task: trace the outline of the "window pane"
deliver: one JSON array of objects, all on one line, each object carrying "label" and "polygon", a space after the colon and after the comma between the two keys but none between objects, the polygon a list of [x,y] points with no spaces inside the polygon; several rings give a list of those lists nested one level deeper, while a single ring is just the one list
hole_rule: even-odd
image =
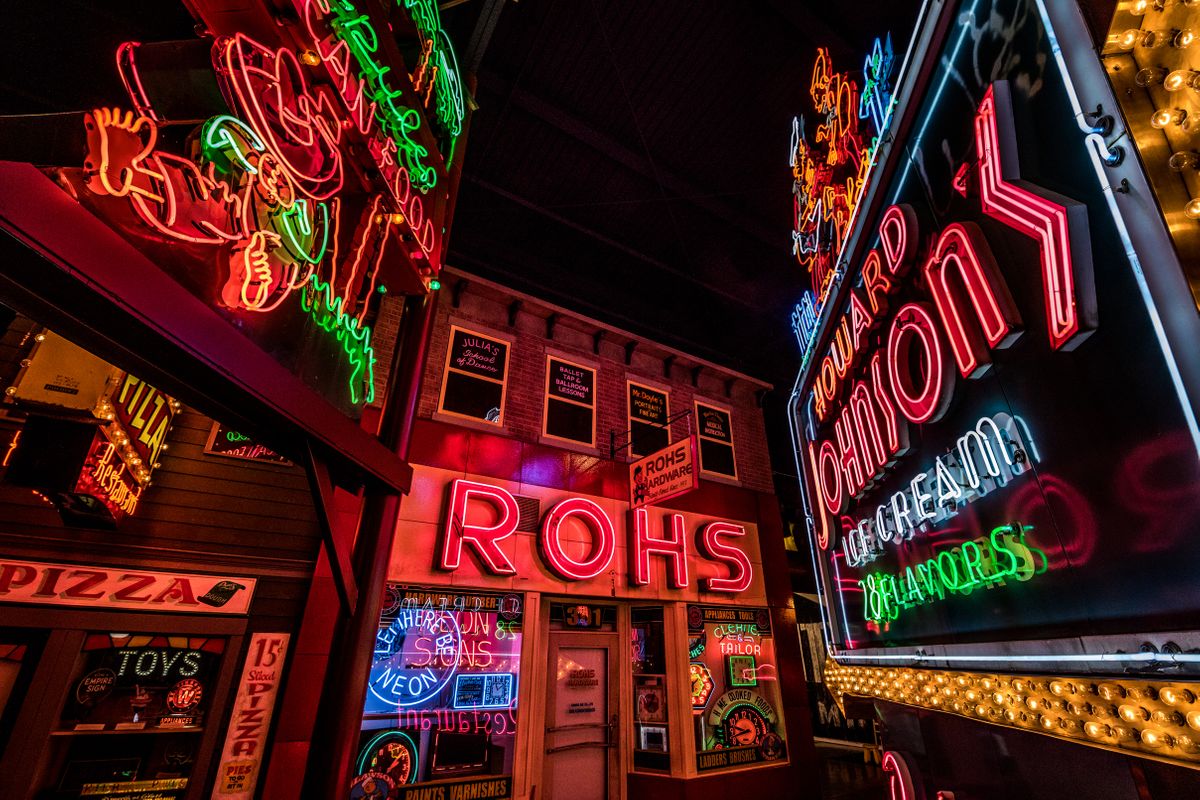
[{"label": "window pane", "polygon": [[501,417],[501,405],[503,394],[503,385],[453,372],[449,372],[446,377],[445,393],[443,403],[443,410],[449,412],[499,424]]},{"label": "window pane", "polygon": [[701,438],[699,441],[700,445],[701,465],[703,471],[736,477],[733,446],[722,444]]},{"label": "window pane", "polygon": [[593,441],[593,418],[594,412],[592,408],[547,398],[545,434],[591,445]]},{"label": "window pane", "polygon": [[629,383],[628,388],[628,405],[630,425],[631,444],[630,451],[634,457],[644,456],[666,447],[670,439],[669,429],[666,427],[669,416],[669,400],[667,392]]},{"label": "window pane", "polygon": [[688,606],[689,672],[697,747],[697,769],[701,771],[741,766],[786,758],[785,732],[770,617],[768,609],[707,606]]}]

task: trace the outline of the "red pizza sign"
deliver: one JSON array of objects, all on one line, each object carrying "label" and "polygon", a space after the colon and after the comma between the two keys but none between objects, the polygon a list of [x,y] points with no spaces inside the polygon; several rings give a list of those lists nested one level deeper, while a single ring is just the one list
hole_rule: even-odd
[{"label": "red pizza sign", "polygon": [[75,606],[183,613],[242,615],[247,614],[256,583],[254,578],[143,571],[118,567],[74,565],[6,560],[0,560],[0,603],[23,603],[43,605]]}]

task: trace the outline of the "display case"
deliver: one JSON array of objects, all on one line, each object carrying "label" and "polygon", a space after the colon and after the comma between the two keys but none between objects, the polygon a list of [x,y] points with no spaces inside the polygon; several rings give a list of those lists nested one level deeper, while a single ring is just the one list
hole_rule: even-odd
[{"label": "display case", "polygon": [[193,779],[204,778],[193,773],[221,660],[228,644],[226,638],[94,632],[85,635],[45,756],[39,798],[70,798],[112,796],[149,797],[164,800],[183,797]]},{"label": "display case", "polygon": [[631,608],[631,649],[634,717],[633,756],[635,769],[669,771],[671,764],[669,745],[669,726],[672,721],[668,709],[665,643],[662,607],[635,608]]}]

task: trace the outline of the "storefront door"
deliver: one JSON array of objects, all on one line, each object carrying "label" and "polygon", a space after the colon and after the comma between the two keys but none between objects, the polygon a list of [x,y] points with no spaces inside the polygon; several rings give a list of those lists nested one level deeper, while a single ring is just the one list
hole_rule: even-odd
[{"label": "storefront door", "polygon": [[543,784],[544,800],[607,800],[618,795],[616,777],[619,728],[617,722],[617,638],[614,634],[561,631],[551,633],[549,641],[545,749]]}]

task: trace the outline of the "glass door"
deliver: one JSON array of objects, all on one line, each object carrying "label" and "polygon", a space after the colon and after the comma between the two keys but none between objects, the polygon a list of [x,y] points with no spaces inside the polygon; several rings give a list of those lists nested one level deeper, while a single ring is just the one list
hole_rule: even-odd
[{"label": "glass door", "polygon": [[615,795],[618,743],[616,679],[618,675],[616,658],[618,638],[610,634],[557,631],[551,633],[549,641],[545,749],[543,787],[545,800],[605,800]]}]

